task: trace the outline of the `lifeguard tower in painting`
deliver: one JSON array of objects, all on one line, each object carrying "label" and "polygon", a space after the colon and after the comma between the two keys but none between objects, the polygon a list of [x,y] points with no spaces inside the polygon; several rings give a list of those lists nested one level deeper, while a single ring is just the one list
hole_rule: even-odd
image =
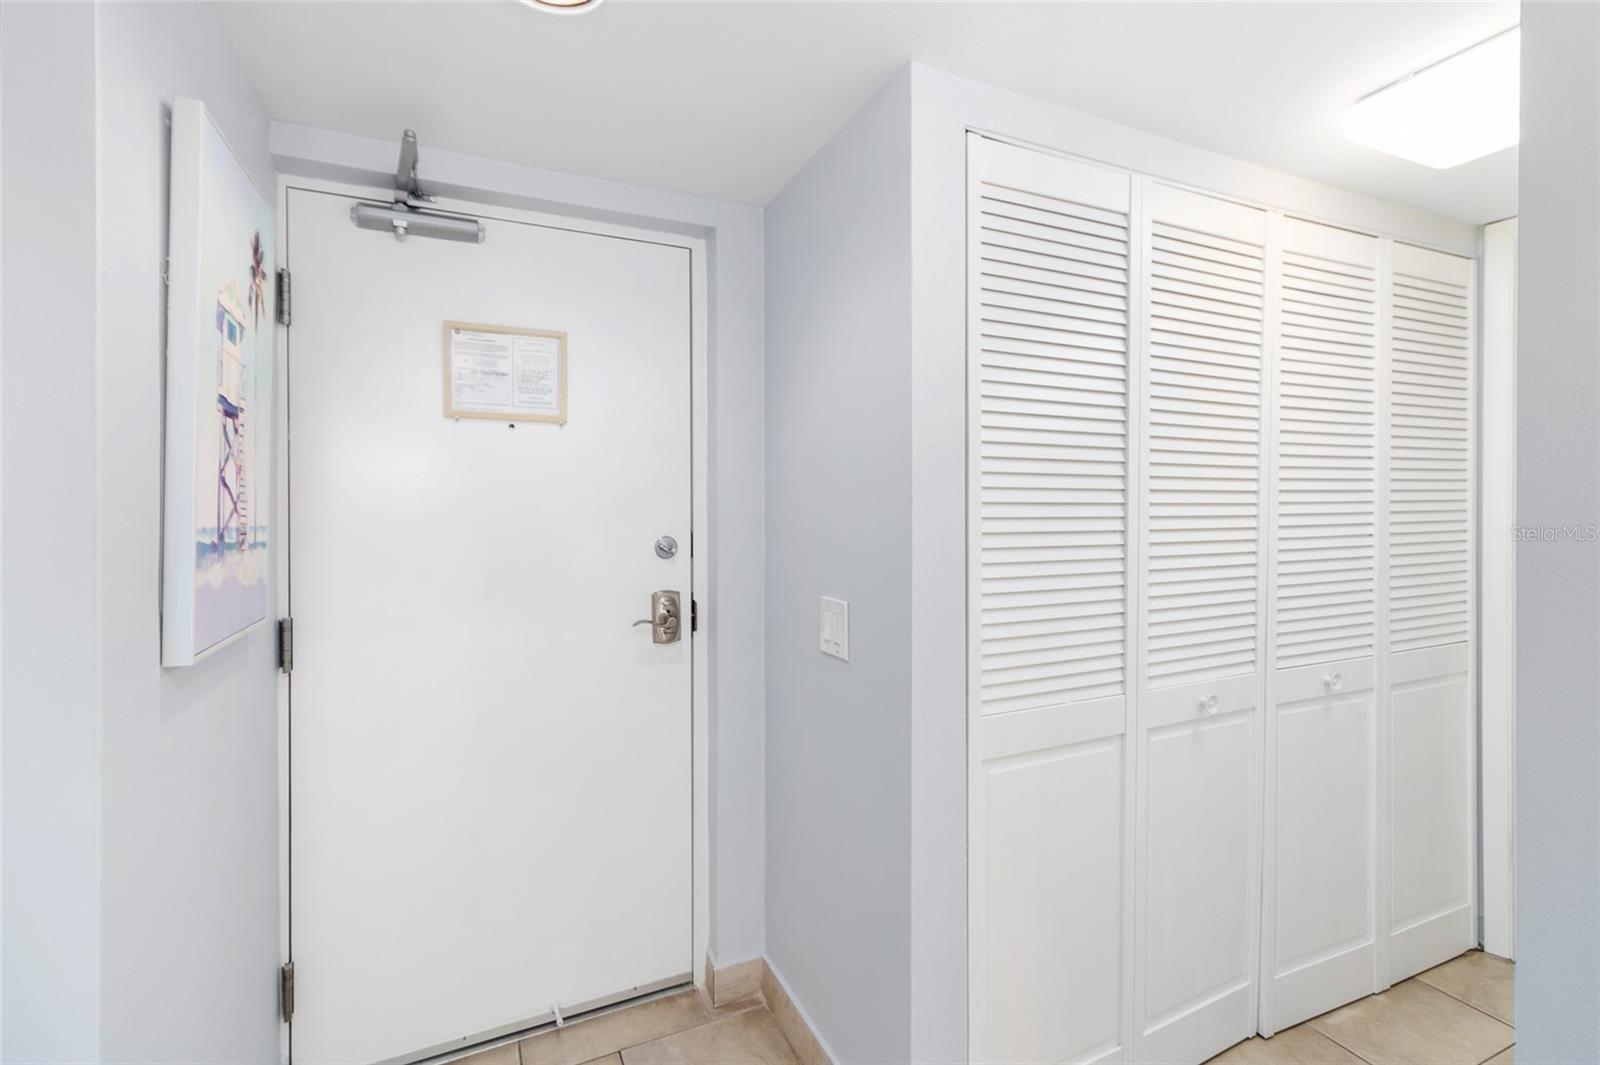
[{"label": "lifeguard tower in painting", "polygon": [[215,549],[219,557],[230,544],[229,529],[234,530],[230,545],[236,550],[248,549],[251,535],[248,513],[245,413],[246,403],[246,360],[244,354],[245,316],[235,284],[230,281],[219,293],[216,311],[216,327],[219,334],[217,357],[219,440],[216,503],[217,515]]}]

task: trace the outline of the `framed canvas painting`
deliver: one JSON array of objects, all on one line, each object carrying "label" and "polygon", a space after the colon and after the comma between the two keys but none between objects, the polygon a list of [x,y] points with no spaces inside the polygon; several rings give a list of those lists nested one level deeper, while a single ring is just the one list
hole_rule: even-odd
[{"label": "framed canvas painting", "polygon": [[162,661],[165,666],[188,666],[265,619],[269,611],[267,507],[270,500],[271,415],[274,301],[273,210],[198,100],[178,98],[172,108],[167,327],[162,626]]}]

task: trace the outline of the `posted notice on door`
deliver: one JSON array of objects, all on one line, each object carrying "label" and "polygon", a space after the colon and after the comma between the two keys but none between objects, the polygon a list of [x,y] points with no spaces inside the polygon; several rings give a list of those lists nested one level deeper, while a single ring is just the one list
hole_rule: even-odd
[{"label": "posted notice on door", "polygon": [[449,322],[445,324],[445,415],[511,421],[566,422],[565,333]]}]

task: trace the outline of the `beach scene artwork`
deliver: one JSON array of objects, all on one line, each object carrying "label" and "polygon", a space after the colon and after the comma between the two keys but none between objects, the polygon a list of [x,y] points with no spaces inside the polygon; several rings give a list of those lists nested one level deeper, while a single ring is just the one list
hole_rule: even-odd
[{"label": "beach scene artwork", "polygon": [[172,258],[169,275],[168,433],[163,656],[165,665],[187,665],[265,618],[269,612],[269,478],[273,345],[273,211],[198,101],[176,100],[173,115]]}]

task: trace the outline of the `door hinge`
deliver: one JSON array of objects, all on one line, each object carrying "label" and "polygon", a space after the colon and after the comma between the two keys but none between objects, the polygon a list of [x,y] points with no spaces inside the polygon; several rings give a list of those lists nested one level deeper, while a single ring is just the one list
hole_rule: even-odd
[{"label": "door hinge", "polygon": [[278,620],[278,659],[279,669],[285,673],[292,673],[294,648],[293,641],[293,619],[286,617]]},{"label": "door hinge", "polygon": [[690,605],[691,607],[691,621],[690,630],[692,635],[698,631],[698,601],[691,597]]},{"label": "door hinge", "polygon": [[282,1020],[286,1023],[292,1022],[294,1011],[294,963],[290,961],[283,964],[280,971],[280,992]]},{"label": "door hinge", "polygon": [[291,324],[291,277],[288,268],[280,268],[276,275],[276,284],[277,322],[286,326]]}]

